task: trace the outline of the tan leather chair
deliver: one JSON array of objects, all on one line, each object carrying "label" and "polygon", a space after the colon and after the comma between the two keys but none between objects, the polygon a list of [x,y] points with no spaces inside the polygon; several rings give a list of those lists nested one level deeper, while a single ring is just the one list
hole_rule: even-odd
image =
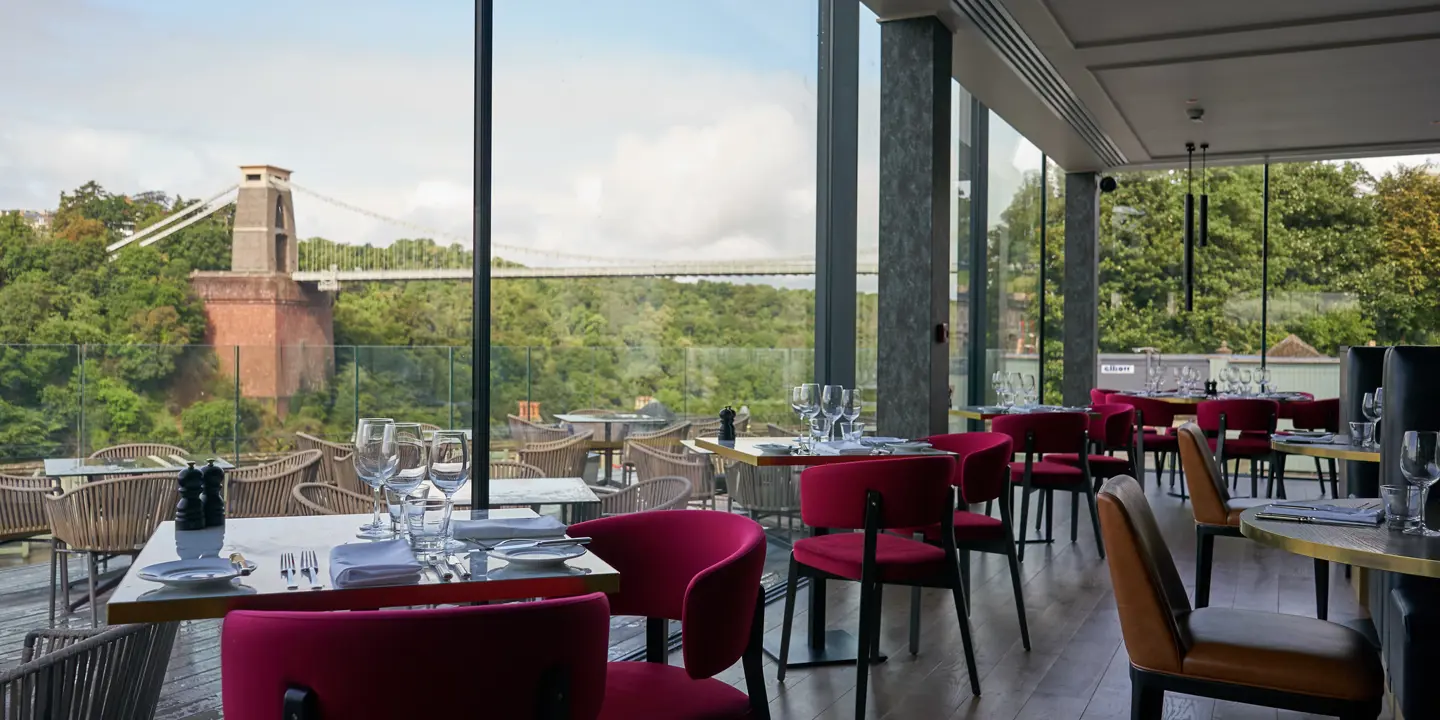
[{"label": "tan leather chair", "polygon": [[1327,621],[1277,613],[1226,608],[1191,608],[1187,594],[1140,485],[1128,475],[1106,481],[1097,500],[1122,632],[1131,665],[1132,720],[1162,718],[1164,692],[1168,691],[1352,720],[1372,720],[1380,714],[1384,683],[1379,656],[1359,632]]},{"label": "tan leather chair", "polygon": [[[1196,524],[1197,553],[1195,587],[1195,608],[1208,607],[1215,536],[1241,537],[1240,518],[1244,510],[1273,502],[1263,498],[1230,498],[1225,479],[1216,458],[1211,452],[1204,432],[1195,423],[1186,423],[1177,430],[1179,451],[1185,475],[1189,480],[1193,510]],[[1315,559],[1315,587],[1318,618],[1324,620],[1328,615],[1328,561]]]}]

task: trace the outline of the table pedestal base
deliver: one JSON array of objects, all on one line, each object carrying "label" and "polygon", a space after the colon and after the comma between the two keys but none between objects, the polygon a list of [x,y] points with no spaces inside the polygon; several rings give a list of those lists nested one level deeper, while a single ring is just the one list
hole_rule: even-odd
[{"label": "table pedestal base", "polygon": [[[809,638],[792,634],[787,667],[792,668],[844,664],[854,664],[857,659],[857,639],[845,630],[833,629],[825,631],[823,645],[817,648],[810,645]],[[765,636],[763,644],[766,654],[779,662],[781,639],[781,630],[777,628]],[[884,654],[872,656],[872,664],[878,664],[888,660]]]}]

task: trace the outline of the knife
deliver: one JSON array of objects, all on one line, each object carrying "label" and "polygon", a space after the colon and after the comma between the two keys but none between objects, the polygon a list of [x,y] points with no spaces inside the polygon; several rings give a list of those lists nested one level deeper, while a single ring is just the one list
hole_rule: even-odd
[{"label": "knife", "polygon": [[442,582],[448,582],[452,580],[454,576],[448,567],[442,564],[440,558],[431,558],[428,562]]},{"label": "knife", "polygon": [[451,553],[446,559],[449,564],[455,571],[458,577],[464,580],[469,580],[472,574],[469,568],[469,564],[465,559]]},{"label": "knife", "polygon": [[1262,520],[1328,525],[1375,528],[1380,524],[1363,521],[1353,521],[1334,519],[1323,519],[1304,516],[1295,516],[1265,513],[1257,513],[1255,517]]}]

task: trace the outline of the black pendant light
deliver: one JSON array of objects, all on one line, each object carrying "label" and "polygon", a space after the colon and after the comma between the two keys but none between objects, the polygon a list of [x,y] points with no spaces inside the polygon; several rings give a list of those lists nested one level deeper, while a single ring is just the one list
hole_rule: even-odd
[{"label": "black pendant light", "polygon": [[1194,223],[1193,164],[1193,154],[1195,147],[1194,142],[1187,142],[1187,189],[1184,204],[1183,247],[1183,283],[1184,307],[1187,312],[1193,311],[1194,301],[1194,246],[1195,240]]},{"label": "black pendant light", "polygon": [[1200,144],[1202,155],[1202,191],[1199,202],[1199,225],[1198,246],[1202,248],[1206,247],[1208,243],[1208,168],[1206,156],[1209,142]]}]

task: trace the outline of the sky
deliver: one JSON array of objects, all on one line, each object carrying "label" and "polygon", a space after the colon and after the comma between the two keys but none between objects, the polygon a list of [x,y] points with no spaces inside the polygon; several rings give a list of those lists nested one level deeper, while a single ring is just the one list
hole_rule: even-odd
[{"label": "sky", "polygon": [[[94,179],[115,193],[162,192],[205,198],[237,182],[240,164],[269,163],[292,169],[294,185],[447,235],[469,237],[471,224],[474,22],[473,0],[336,0],[217,2],[186,0],[0,0],[0,209],[53,209],[60,193]],[[494,239],[500,255],[532,265],[578,264],[580,255],[629,260],[761,259],[813,254],[815,208],[816,0],[498,0],[495,21]],[[878,232],[879,32],[872,13],[861,8],[859,246],[873,253]],[[295,201],[298,234],[352,243],[384,244],[417,232],[299,194]],[[992,204],[1007,204],[1025,171],[1039,168],[1039,149],[1006,127],[992,127]]]}]

